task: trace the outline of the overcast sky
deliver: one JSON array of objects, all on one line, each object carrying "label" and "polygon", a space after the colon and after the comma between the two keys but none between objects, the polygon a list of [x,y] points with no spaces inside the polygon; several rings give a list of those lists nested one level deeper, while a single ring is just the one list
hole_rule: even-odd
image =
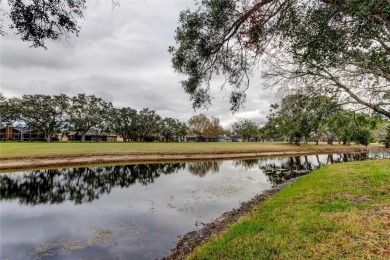
[{"label": "overcast sky", "polygon": [[244,108],[234,114],[229,110],[228,93],[220,90],[217,83],[213,89],[213,105],[207,110],[193,110],[187,95],[183,91],[179,82],[182,78],[173,71],[167,50],[169,45],[175,45],[174,32],[178,25],[178,17],[181,10],[194,7],[194,1],[169,1],[165,0],[143,1],[120,0],[120,6],[112,9],[111,0],[101,1],[87,1],[88,6],[79,36],[56,42],[47,42],[48,50],[29,48],[29,43],[23,42],[10,30],[7,36],[1,38],[1,91],[8,97],[20,96],[24,94],[56,94],[63,93],[71,96],[80,93],[92,94],[111,102],[118,107],[127,106],[137,109],[148,108],[153,109],[163,117],[174,117],[186,122],[192,115],[200,113],[220,118],[222,125],[227,128],[239,118],[246,118],[262,124],[266,121],[270,104],[279,100],[271,90],[265,90],[260,87],[260,76],[254,77],[248,92],[247,102]]}]

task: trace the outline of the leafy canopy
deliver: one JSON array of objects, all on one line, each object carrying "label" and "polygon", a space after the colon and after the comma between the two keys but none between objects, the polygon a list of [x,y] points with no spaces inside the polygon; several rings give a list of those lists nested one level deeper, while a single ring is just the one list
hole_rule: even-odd
[{"label": "leafy canopy", "polygon": [[226,85],[231,86],[230,102],[232,111],[238,110],[245,101],[246,96],[245,92],[249,85],[251,74],[263,58],[267,65],[263,70],[267,85],[288,88],[305,89],[316,94],[328,94],[344,102],[353,103],[373,110],[385,116],[390,117],[389,107],[390,103],[390,1],[360,0],[272,0],[247,1],[225,0],[203,0],[196,11],[185,10],[180,15],[175,37],[177,45],[169,48],[172,58],[172,65],[177,72],[188,77],[181,82],[184,89],[189,95],[195,109],[211,104],[210,88],[212,78],[217,75],[224,75]]},{"label": "leafy canopy", "polygon": [[[1,14],[10,20],[9,28],[16,31],[23,41],[31,42],[33,47],[41,47],[46,48],[45,42],[48,40],[58,40],[62,37],[69,37],[69,35],[74,34],[78,35],[80,28],[79,22],[84,16],[83,14],[86,8],[86,0],[30,0],[5,0],[9,7],[9,11],[4,10],[2,6],[0,10]],[[0,28],[0,34],[4,36],[4,29],[2,25]]]}]

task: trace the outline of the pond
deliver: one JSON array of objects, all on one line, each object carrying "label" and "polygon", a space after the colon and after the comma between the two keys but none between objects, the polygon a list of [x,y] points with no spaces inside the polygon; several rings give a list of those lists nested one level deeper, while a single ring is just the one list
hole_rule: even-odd
[{"label": "pond", "polygon": [[323,165],[336,162],[359,160],[369,157],[383,157],[389,155],[384,153],[316,155],[280,158],[265,158],[246,160],[144,164],[82,168],[69,168],[6,173],[0,173],[1,194],[0,207],[1,249],[1,259],[154,259],[166,256],[171,248],[175,247],[179,236],[202,227],[201,223],[208,223],[223,213],[239,206],[241,201],[247,201],[257,194],[270,189],[276,184],[309,172]]}]

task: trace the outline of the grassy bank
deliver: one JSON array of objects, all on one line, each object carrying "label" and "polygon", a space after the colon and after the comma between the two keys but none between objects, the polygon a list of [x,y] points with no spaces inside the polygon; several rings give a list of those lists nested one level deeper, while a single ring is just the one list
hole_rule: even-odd
[{"label": "grassy bank", "polygon": [[390,259],[390,159],[380,161],[368,161],[329,165],[312,174],[303,177],[290,186],[284,189],[274,197],[255,208],[251,214],[229,228],[217,238],[213,238],[203,246],[198,248],[190,255],[188,259]]},{"label": "grassy bank", "polygon": [[19,157],[64,155],[69,154],[104,153],[157,153],[162,154],[173,153],[210,153],[255,152],[268,152],[291,151],[304,151],[311,150],[319,152],[326,149],[353,148],[364,148],[364,146],[358,145],[353,145],[349,146],[321,144],[317,146],[314,144],[305,144],[301,146],[297,146],[285,143],[244,143],[240,142],[234,143],[148,143],[107,143],[103,142],[83,143],[62,143],[64,142],[48,143],[22,142],[18,143],[14,142],[5,142],[0,144],[0,158]]}]

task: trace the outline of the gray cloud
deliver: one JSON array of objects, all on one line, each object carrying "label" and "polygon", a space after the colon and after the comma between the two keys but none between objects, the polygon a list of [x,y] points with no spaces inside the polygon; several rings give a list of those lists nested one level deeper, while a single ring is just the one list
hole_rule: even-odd
[{"label": "gray cloud", "polygon": [[[48,50],[29,48],[29,44],[22,41],[10,31],[7,36],[2,38],[1,49],[1,91],[8,97],[30,94],[55,94],[64,93],[71,96],[80,93],[93,94],[111,102],[116,106],[129,106],[136,109],[148,108],[156,110],[163,117],[174,117],[186,122],[192,115],[203,112],[209,116],[218,116],[226,128],[239,118],[248,118],[262,125],[266,120],[270,104],[278,100],[273,91],[262,89],[259,85],[260,76],[256,75],[247,93],[248,97],[245,108],[234,114],[229,111],[229,98],[227,89],[220,91],[218,87],[211,89],[214,97],[213,104],[209,109],[194,112],[188,97],[180,87],[181,76],[175,74],[170,64],[170,57],[167,51],[169,45],[174,45],[174,32],[177,26],[179,12],[187,7],[194,7],[194,1],[121,1],[120,6],[112,9],[111,1],[88,2],[88,7],[79,37],[72,37],[66,40],[48,43]],[[219,86],[219,78],[214,85]]]},{"label": "gray cloud", "polygon": [[27,68],[45,68],[49,70],[68,69],[75,66],[77,61],[74,58],[72,54],[68,52],[68,56],[62,56],[61,50],[59,48],[55,48],[47,50],[31,48],[28,48],[28,44],[26,42],[22,42],[17,36],[13,35],[8,35],[2,39],[1,50],[1,60],[2,66],[11,68],[17,70]]}]

